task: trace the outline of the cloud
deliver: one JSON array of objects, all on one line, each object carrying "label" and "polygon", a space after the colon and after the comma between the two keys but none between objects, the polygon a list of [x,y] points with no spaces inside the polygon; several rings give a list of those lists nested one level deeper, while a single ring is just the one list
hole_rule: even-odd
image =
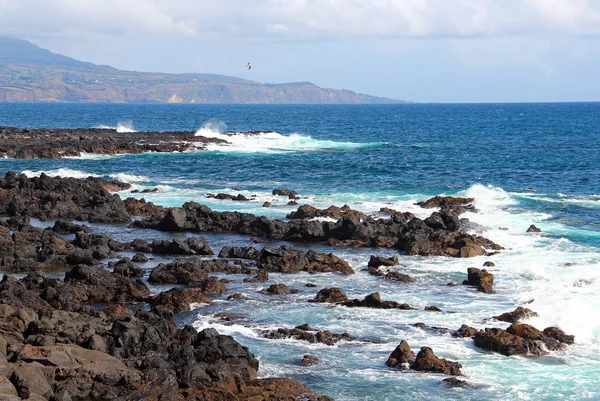
[{"label": "cloud", "polygon": [[18,0],[0,0],[0,33],[18,36],[47,35],[65,36],[98,35],[162,35],[249,40],[256,39],[281,39],[300,40],[316,38],[377,37],[408,38],[458,38],[555,35],[572,36],[600,35],[600,0],[227,0]]}]

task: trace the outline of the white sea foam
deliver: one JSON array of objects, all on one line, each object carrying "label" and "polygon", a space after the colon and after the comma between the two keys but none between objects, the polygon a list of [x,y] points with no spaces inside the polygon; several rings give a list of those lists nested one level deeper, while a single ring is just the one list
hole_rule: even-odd
[{"label": "white sea foam", "polygon": [[123,122],[119,122],[116,126],[100,125],[93,128],[106,129],[111,129],[115,130],[119,133],[132,133],[137,131],[133,128],[133,124],[132,121],[127,121]]},{"label": "white sea foam", "polygon": [[271,153],[294,152],[320,151],[327,150],[348,150],[369,148],[384,145],[381,142],[371,143],[338,142],[329,140],[321,140],[299,134],[284,135],[278,132],[261,132],[253,134],[239,133],[222,133],[225,126],[223,123],[209,122],[201,127],[196,133],[196,136],[226,140],[228,144],[217,144],[211,143],[207,144],[207,150],[223,152],[254,153]]},{"label": "white sea foam", "polygon": [[113,179],[128,183],[145,182],[150,181],[150,178],[143,176],[123,173],[109,174],[105,175],[88,173],[88,172],[66,168],[53,169],[55,170],[38,171],[26,170],[21,172],[29,177],[38,177],[43,173],[49,176],[54,177],[73,178],[84,179],[91,176],[94,177],[100,177],[107,176]]}]

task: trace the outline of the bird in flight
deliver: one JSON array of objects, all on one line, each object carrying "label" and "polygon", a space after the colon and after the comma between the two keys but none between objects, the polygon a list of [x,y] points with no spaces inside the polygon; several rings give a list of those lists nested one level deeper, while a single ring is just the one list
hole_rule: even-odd
[{"label": "bird in flight", "polygon": [[247,66],[248,70],[250,70],[252,68],[252,64],[249,62],[248,61]]}]

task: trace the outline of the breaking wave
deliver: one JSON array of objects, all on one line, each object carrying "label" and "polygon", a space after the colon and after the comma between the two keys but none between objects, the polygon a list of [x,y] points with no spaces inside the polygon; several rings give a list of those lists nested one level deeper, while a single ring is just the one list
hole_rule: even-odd
[{"label": "breaking wave", "polygon": [[250,134],[241,132],[225,133],[223,131],[225,124],[211,122],[205,124],[196,132],[196,136],[211,138],[221,139],[228,142],[227,144],[208,144],[207,150],[211,151],[228,152],[255,153],[309,152],[314,151],[341,150],[355,150],[372,148],[381,146],[385,144],[384,142],[371,142],[367,143],[345,142],[340,142],[329,140],[323,140],[315,139],[310,136],[298,134],[285,135],[278,132],[258,132]]}]

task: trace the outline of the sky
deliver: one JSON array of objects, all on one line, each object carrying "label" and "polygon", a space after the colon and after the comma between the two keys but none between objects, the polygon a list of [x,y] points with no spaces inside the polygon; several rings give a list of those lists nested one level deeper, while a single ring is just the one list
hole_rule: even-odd
[{"label": "sky", "polygon": [[[0,34],[29,40],[45,48],[82,60],[129,70],[179,73],[190,72],[225,74],[263,82],[311,81],[322,87],[341,88],[374,95],[417,102],[465,102],[600,101],[600,0],[0,0]],[[250,71],[245,67],[248,61],[254,66]]]}]

